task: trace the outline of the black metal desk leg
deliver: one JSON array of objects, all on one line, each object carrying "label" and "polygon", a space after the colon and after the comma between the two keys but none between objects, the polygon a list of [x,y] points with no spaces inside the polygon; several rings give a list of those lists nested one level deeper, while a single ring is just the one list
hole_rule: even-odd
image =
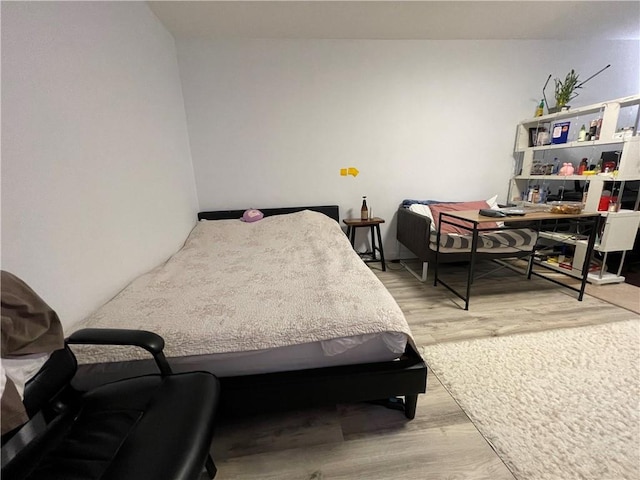
[{"label": "black metal desk leg", "polygon": [[592,229],[589,236],[587,249],[583,265],[581,287],[579,293],[578,300],[582,301],[584,294],[588,277],[589,270],[591,263],[591,258],[593,253],[600,217],[596,217],[591,220]]},{"label": "black metal desk leg", "polygon": [[528,280],[530,280],[533,272],[534,261],[535,259],[536,246],[534,246],[528,259],[526,274]]},{"label": "black metal desk leg", "polygon": [[[436,240],[435,265],[434,270],[434,281],[433,285],[437,287],[438,281],[438,267],[439,261],[440,245],[441,235],[440,228],[437,229]],[[426,234],[429,236],[430,234],[431,233]],[[429,240],[427,241],[430,241],[430,237]]]},{"label": "black metal desk leg", "polygon": [[381,236],[380,225],[375,225],[376,229],[378,241],[379,250],[380,254],[382,267],[382,271],[386,271],[386,267],[383,249],[383,246]]},{"label": "black metal desk leg", "polygon": [[469,305],[471,289],[471,285],[473,281],[477,249],[478,239],[478,225],[475,223],[474,227],[472,239],[471,254],[468,272],[466,291],[465,306],[465,310],[469,310]]},{"label": "black metal desk leg", "polygon": [[350,239],[350,241],[352,248],[355,246],[355,228],[351,226],[348,226],[347,231],[347,235]]},{"label": "black metal desk leg", "polygon": [[528,280],[530,280],[532,276],[535,257],[535,254],[538,246],[539,238],[539,233],[541,230],[542,222],[538,221],[536,224],[536,241],[534,246],[528,259],[526,275]]}]

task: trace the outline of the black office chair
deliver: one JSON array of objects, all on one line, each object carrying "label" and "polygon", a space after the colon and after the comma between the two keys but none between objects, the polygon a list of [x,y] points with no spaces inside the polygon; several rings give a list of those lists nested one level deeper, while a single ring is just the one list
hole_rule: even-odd
[{"label": "black office chair", "polygon": [[[2,436],[2,479],[93,480],[194,480],[200,478],[205,467],[211,479],[215,477],[216,469],[209,453],[213,435],[214,419],[219,397],[219,382],[211,373],[199,372],[173,374],[163,353],[164,341],[160,336],[147,331],[100,329],[86,329],[76,332],[66,339],[64,349],[54,351],[37,375],[25,385],[24,404],[30,419],[26,425]],[[149,351],[155,359],[161,374],[136,377],[109,383],[86,392],[78,392],[69,385],[78,365],[69,344],[139,345]]]},{"label": "black office chair", "polygon": [[[209,454],[219,396],[219,379],[207,372],[193,372],[174,375],[163,353],[164,340],[156,334],[138,330],[92,329],[79,330],[65,340],[62,325],[56,313],[21,279],[6,271],[0,271],[1,311],[2,324],[0,349],[2,357],[23,364],[19,360],[31,361],[34,355],[49,355],[41,369],[25,384],[22,399],[17,388],[22,381],[16,371],[10,373],[8,363],[1,400],[2,414],[0,424],[2,432],[1,471],[3,480],[45,479],[50,480],[191,480],[199,479],[205,466],[212,479],[217,471]],[[131,345],[143,348],[153,355],[160,373],[116,381],[82,392],[72,388],[71,381],[77,370],[76,359],[69,345],[87,343],[105,345]]]}]

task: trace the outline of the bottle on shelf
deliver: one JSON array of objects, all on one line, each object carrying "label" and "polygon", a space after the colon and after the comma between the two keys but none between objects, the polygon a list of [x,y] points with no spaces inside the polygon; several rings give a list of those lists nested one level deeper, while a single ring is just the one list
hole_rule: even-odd
[{"label": "bottle on shelf", "polygon": [[548,186],[543,184],[541,188],[540,187],[539,198],[539,203],[546,203],[549,192],[549,188]]},{"label": "bottle on shelf", "polygon": [[582,158],[581,162],[580,162],[577,174],[579,175],[583,175],[584,171],[586,171],[588,168],[588,159],[586,158]]},{"label": "bottle on shelf", "polygon": [[361,220],[368,220],[368,209],[366,201],[366,196],[363,196],[363,199],[361,209]]},{"label": "bottle on shelf", "polygon": [[596,140],[597,124],[597,119],[596,121],[595,119],[590,122],[590,126],[589,131],[587,135],[587,140]]},{"label": "bottle on shelf", "polygon": [[551,174],[555,175],[559,174],[560,168],[560,163],[558,158],[556,157],[554,157],[553,165]]},{"label": "bottle on shelf", "polygon": [[539,117],[544,115],[544,99],[541,99],[540,103],[536,109],[534,117]]},{"label": "bottle on shelf", "polygon": [[586,140],[587,133],[585,125],[583,124],[579,132],[578,141],[581,142]]},{"label": "bottle on shelf", "polygon": [[529,195],[528,201],[531,203],[539,203],[540,199],[540,193],[539,186],[535,185],[530,192],[530,197]]},{"label": "bottle on shelf", "polygon": [[583,191],[582,201],[583,207],[586,205],[588,194],[589,182],[585,182],[584,188]]}]

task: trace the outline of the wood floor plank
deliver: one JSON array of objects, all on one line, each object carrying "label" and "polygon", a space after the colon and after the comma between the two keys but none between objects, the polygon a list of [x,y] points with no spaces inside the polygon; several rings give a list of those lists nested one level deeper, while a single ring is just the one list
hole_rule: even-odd
[{"label": "wood floor plank", "polygon": [[[427,282],[422,283],[397,264],[393,264],[386,272],[374,271],[402,308],[418,345],[428,345],[440,342],[457,341],[494,336],[541,331],[552,329],[592,325],[638,317],[635,313],[586,294],[582,302],[577,300],[577,293],[540,278],[528,279],[506,268],[474,281],[469,311],[464,311],[462,301],[442,286],[433,286],[432,272]],[[461,288],[465,285],[466,266],[444,266],[442,274],[452,279],[451,284]],[[625,301],[630,295],[638,294],[640,299],[640,288],[635,287],[630,291],[624,283],[618,288],[624,292]],[[479,264],[480,273],[493,269],[491,265]]]},{"label": "wood floor plank", "polygon": [[338,412],[340,416],[344,439],[349,440],[366,438],[385,433],[401,433],[412,432],[430,428],[438,428],[451,425],[468,423],[469,419],[463,411],[435,376],[429,371],[428,376],[428,395],[419,395],[416,416],[413,420],[399,417],[397,411],[370,404],[363,403],[339,405]]},{"label": "wood floor plank", "polygon": [[296,447],[307,447],[320,444],[340,443],[344,440],[339,417],[335,406],[307,409],[294,411],[256,415],[244,418],[223,418],[217,423],[213,446],[213,450],[217,459],[231,458],[286,450]]},{"label": "wood floor plank", "polygon": [[514,480],[513,476],[478,433],[470,422],[420,430],[399,434],[390,433],[334,444],[313,446],[225,460],[218,462],[219,472],[217,479],[251,480],[256,479],[291,480],[309,479],[320,480],[372,480],[437,479]]}]

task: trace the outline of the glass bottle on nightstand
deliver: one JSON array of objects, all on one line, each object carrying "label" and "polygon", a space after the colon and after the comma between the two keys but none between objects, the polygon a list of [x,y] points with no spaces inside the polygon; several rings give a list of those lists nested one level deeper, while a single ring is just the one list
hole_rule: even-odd
[{"label": "glass bottle on nightstand", "polygon": [[365,221],[368,220],[368,209],[366,201],[366,196],[363,196],[363,199],[361,209],[361,220]]}]

